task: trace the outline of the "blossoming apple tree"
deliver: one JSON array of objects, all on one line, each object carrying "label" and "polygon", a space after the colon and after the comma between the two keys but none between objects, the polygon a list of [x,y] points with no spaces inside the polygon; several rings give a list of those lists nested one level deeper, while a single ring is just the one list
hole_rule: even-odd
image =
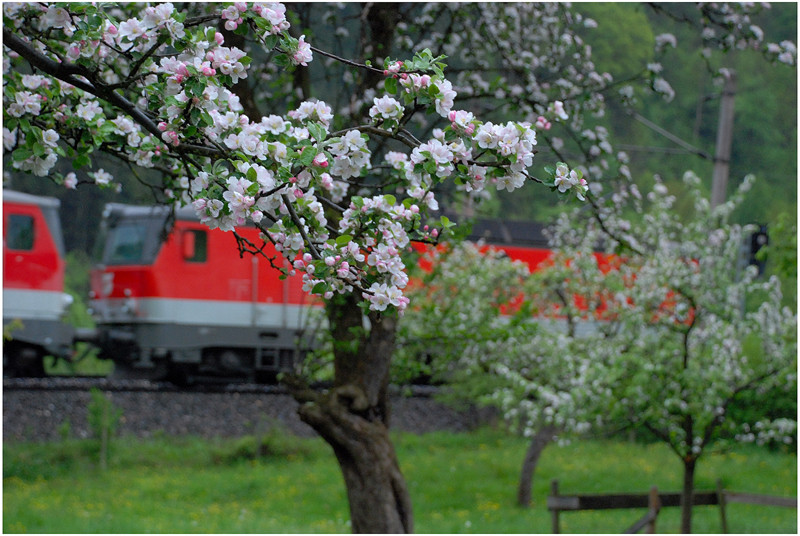
[{"label": "blossoming apple tree", "polygon": [[587,257],[574,256],[571,269],[554,259],[545,260],[534,272],[522,261],[510,259],[506,254],[492,246],[461,242],[427,253],[424,263],[432,266],[409,291],[413,306],[400,322],[396,368],[407,377],[423,376],[444,383],[445,398],[457,403],[478,402],[498,409],[510,428],[531,440],[522,464],[518,489],[518,504],[530,507],[532,482],[539,457],[547,445],[556,439],[578,435],[604,422],[602,416],[611,392],[592,380],[592,368],[605,365],[578,346],[583,343],[591,344],[590,338],[580,337],[596,319],[587,311],[598,296],[588,295],[581,308],[573,306],[582,280],[591,276],[591,271],[581,271],[580,264],[597,262],[590,250]]},{"label": "blossoming apple tree", "polygon": [[[303,279],[306,291],[324,299],[334,347],[334,388],[320,393],[291,381],[303,418],[332,445],[346,481],[354,531],[400,532],[413,530],[410,500],[388,436],[387,383],[397,319],[408,306],[408,276],[400,254],[414,240],[434,242],[450,221],[430,219],[444,192],[458,190],[479,198],[490,187],[512,191],[532,180],[581,200],[588,197],[588,182],[628,169],[614,157],[605,129],[584,118],[602,115],[604,95],[614,88],[612,76],[596,72],[577,30],[593,24],[563,4],[363,5],[343,18],[364,23],[354,31],[336,21],[344,7],[298,5],[295,19],[281,3],[236,3],[218,4],[154,4],[4,4],[4,145],[13,167],[74,187],[85,182],[117,188],[112,174],[96,166],[96,153],[113,154],[128,166],[153,170],[160,178],[150,185],[161,202],[192,205],[203,222],[236,235],[241,250],[266,256],[264,244],[271,244]],[[762,36],[740,23],[749,8],[705,7],[709,41],[719,20],[749,46],[762,46]],[[542,140],[555,153],[550,170],[536,175],[531,167]],[[571,139],[587,157],[577,169],[561,164]],[[314,80],[329,89],[343,85],[345,94],[330,102],[313,96]],[[247,242],[235,232],[243,224],[260,228],[263,244]],[[669,95],[669,87],[654,68],[648,70],[651,89]],[[768,53],[793,60],[792,51],[782,45]],[[312,23],[337,29],[311,38]],[[323,38],[337,54],[311,45]],[[567,128],[562,139],[552,133],[560,124]],[[452,77],[445,62],[457,65]],[[58,161],[73,165],[69,172]]]},{"label": "blossoming apple tree", "polygon": [[[660,182],[644,197],[635,185],[620,186],[594,220],[564,215],[552,232],[553,255],[531,274],[528,267],[493,250],[481,253],[479,246],[466,243],[429,254],[434,267],[422,284],[410,290],[415,307],[402,320],[399,349],[401,361],[431,349],[434,378],[446,378],[458,397],[482,400],[498,408],[508,424],[532,439],[521,472],[518,500],[529,505],[532,476],[540,453],[556,436],[573,437],[595,428],[629,426],[643,428],[678,454],[684,468],[683,504],[691,506],[696,462],[721,439],[745,441],[792,441],[797,423],[789,417],[751,420],[730,410],[742,398],[782,389],[796,393],[796,315],[783,305],[779,280],[758,278],[756,267],[744,264],[741,247],[753,229],[727,221],[754,180],[748,176],[730,201],[713,209],[700,190],[697,176],[688,172],[684,179],[695,202],[695,217],[687,221],[672,208],[675,200]],[[683,506],[681,531],[691,532],[691,507]]]},{"label": "blossoming apple tree", "polygon": [[[744,395],[776,389],[796,390],[796,315],[783,305],[778,278],[759,279],[755,267],[742,262],[742,244],[755,229],[729,223],[729,217],[753,182],[748,176],[730,200],[714,209],[700,190],[698,176],[688,172],[683,179],[694,202],[694,216],[689,220],[679,217],[673,209],[675,199],[660,182],[644,197],[634,185],[619,190],[602,209],[603,218],[578,227],[563,218],[556,231],[555,242],[566,251],[582,252],[583,257],[602,240],[607,251],[625,260],[612,270],[595,263],[581,263],[580,272],[571,269],[583,297],[595,294],[603,299],[587,310],[596,314],[595,332],[575,340],[587,360],[604,364],[589,371],[589,384],[607,394],[598,410],[609,417],[644,428],[673,449],[684,467],[681,531],[691,532],[691,509],[696,462],[723,435],[747,439],[751,429],[768,435],[780,430],[789,438],[797,425],[786,420],[745,422],[730,416],[731,405]],[[625,212],[636,214],[629,219],[619,216]],[[563,268],[555,276],[563,280]]]},{"label": "blossoming apple tree", "polygon": [[[595,324],[601,293],[619,273],[608,274],[598,268],[591,241],[580,256],[558,256],[551,268],[530,278],[527,286],[520,281],[521,274],[506,261],[487,254],[478,261],[471,247],[456,248],[437,259],[443,264],[432,272],[427,286],[411,291],[417,307],[402,320],[400,354],[402,363],[414,363],[413,356],[425,353],[425,344],[436,349],[431,371],[454,381],[469,398],[479,395],[502,408],[508,420],[532,438],[523,464],[518,497],[521,504],[529,504],[531,479],[541,449],[559,433],[568,435],[602,423],[613,392],[591,372],[610,365],[583,347],[594,343],[588,338],[572,336],[584,332],[585,326]],[[636,84],[641,81],[669,101],[676,94],[665,78],[666,72],[658,60],[679,44],[672,34],[655,35],[654,61],[643,67],[639,79],[617,80],[608,73],[596,72],[588,44],[580,36],[597,23],[562,5],[512,7],[506,4],[480,4],[457,8],[481,12],[481,19],[492,23],[458,26],[457,17],[447,18],[453,10],[436,5],[427,6],[429,21],[447,19],[450,32],[443,39],[447,55],[463,58],[476,68],[462,73],[458,83],[471,89],[464,93],[488,99],[501,96],[508,110],[534,110],[539,99],[556,91],[567,105],[569,120],[545,129],[539,137],[548,148],[583,171],[597,197],[613,194],[617,178],[625,182],[631,178],[627,154],[615,152],[603,120],[607,102],[617,97],[626,105],[633,104]],[[768,60],[794,65],[796,52],[793,42],[765,43],[764,33],[750,18],[762,8],[754,5],[703,4],[695,14],[691,6],[650,5],[661,14],[702,27],[702,55],[711,71],[713,50],[760,49]],[[529,299],[536,295],[540,314],[547,313],[549,304],[559,304],[557,319],[563,330],[543,329],[502,314],[497,297],[526,293]],[[462,47],[463,42],[497,42],[501,54],[477,47]],[[585,231],[585,212],[570,220],[578,236]],[[542,11],[540,24],[531,24],[531,11]],[[492,68],[500,62],[509,68],[499,74]],[[485,67],[491,76],[482,76],[478,67]],[[592,200],[595,210],[600,211],[599,201]],[[581,308],[572,300],[579,295]],[[419,373],[419,364],[410,373]]]},{"label": "blossoming apple tree", "polygon": [[[424,48],[405,60],[384,57],[381,66],[341,59],[311,46],[304,35],[294,36],[284,5],[272,3],[203,4],[179,10],[169,3],[153,5],[38,4],[6,3],[4,9],[4,144],[14,167],[73,187],[88,180],[104,187],[114,183],[110,172],[92,167],[94,153],[110,153],[125,163],[161,172],[162,182],[154,186],[163,202],[192,205],[203,223],[236,234],[237,227],[250,224],[260,228],[263,245],[237,238],[242,250],[262,255],[268,242],[303,276],[304,289],[329,301],[329,325],[335,341],[335,387],[321,394],[294,384],[302,417],[331,444],[341,464],[350,501],[354,531],[400,532],[413,530],[410,502],[387,432],[386,387],[396,318],[409,304],[403,292],[409,280],[399,253],[413,240],[434,240],[447,220],[432,228],[427,226],[427,213],[437,208],[434,190],[446,179],[479,191],[492,184],[511,190],[530,180],[553,186],[557,176],[534,177],[529,171],[535,152],[537,126],[528,122],[483,122],[471,112],[453,107],[457,92],[445,75],[444,57]],[[253,57],[270,57],[285,69],[309,65],[319,54],[382,80],[367,114],[337,122],[332,107],[319,99],[305,100],[282,115],[246,116],[235,84],[253,75]],[[441,118],[443,127],[426,139],[417,139],[408,122],[425,109]],[[381,167],[389,184],[371,190],[358,187],[374,167]],[[560,187],[583,199],[588,184],[574,173]],[[566,118],[561,103],[554,102],[541,111],[541,122]],[[255,49],[249,52],[229,44],[225,34],[246,36]],[[55,170],[59,158],[72,162],[73,171],[63,174]],[[398,150],[373,152],[375,147],[391,139]]]}]

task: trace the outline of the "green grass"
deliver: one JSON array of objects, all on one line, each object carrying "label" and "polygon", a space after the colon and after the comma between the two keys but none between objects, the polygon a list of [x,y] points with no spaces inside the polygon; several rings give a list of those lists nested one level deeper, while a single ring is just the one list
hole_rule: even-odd
[{"label": "green grass", "polygon": [[46,357],[44,362],[46,374],[50,376],[70,376],[75,375],[98,376],[107,376],[113,371],[114,365],[112,361],[108,360],[102,360],[97,358],[97,350],[92,348],[86,343],[77,343],[76,350],[81,359],[75,362],[70,362],[63,359],[56,359],[51,356]]},{"label": "green grass", "polygon": [[[209,441],[192,438],[117,439],[113,446],[107,472],[99,471],[95,442],[74,440],[48,444],[4,444],[3,532],[49,533],[218,533],[316,533],[349,532],[347,501],[342,479],[331,451],[321,440],[300,440],[272,432],[261,438]],[[677,491],[681,480],[680,462],[663,446],[594,440],[547,448],[542,458],[534,484],[534,507],[526,510],[514,505],[518,472],[527,442],[491,429],[465,434],[395,435],[398,455],[412,495],[417,533],[550,533],[550,516],[544,506],[551,478],[559,478],[562,493],[646,492],[652,484],[665,491]],[[776,453],[753,447],[740,447],[735,451],[702,459],[698,466],[697,489],[712,489],[719,477],[727,489],[796,497],[797,472],[796,455]],[[797,511],[793,509],[734,504],[727,507],[730,531],[742,533],[797,533]],[[562,532],[621,533],[644,513],[641,509],[561,514]],[[694,514],[695,532],[720,532],[718,507],[697,507]],[[658,532],[678,532],[678,508],[665,508],[658,518]]]}]

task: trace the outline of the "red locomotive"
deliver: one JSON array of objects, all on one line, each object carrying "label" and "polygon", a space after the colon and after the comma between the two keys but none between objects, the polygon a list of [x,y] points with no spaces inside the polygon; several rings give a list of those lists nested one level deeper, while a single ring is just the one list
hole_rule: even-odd
[{"label": "red locomotive", "polygon": [[[108,204],[104,213],[100,261],[91,274],[91,307],[99,329],[94,343],[101,348],[100,357],[114,360],[117,369],[147,378],[164,377],[183,382],[196,379],[273,381],[278,372],[291,368],[299,355],[311,347],[313,335],[308,324],[311,308],[319,304],[302,291],[300,276],[280,279],[280,275],[263,256],[247,254],[240,256],[233,234],[209,229],[198,221],[192,208],[177,209],[173,223],[168,225],[169,208]],[[482,238],[506,251],[511,258],[523,260],[533,268],[550,255],[539,226],[512,222],[480,222],[473,230],[473,239]],[[238,232],[253,243],[261,243],[256,229],[244,227]],[[265,254],[284,263],[271,246],[266,246]]]},{"label": "red locomotive", "polygon": [[64,275],[65,271],[64,248],[58,211],[60,204],[57,199],[3,190],[3,358],[4,370],[7,374],[19,376],[44,376],[44,356],[68,357],[70,353],[73,336],[72,328],[61,319],[72,300],[71,295],[64,293]]},{"label": "red locomotive", "polygon": [[[301,352],[308,348],[307,336],[311,299],[302,289],[300,276],[280,279],[280,273],[261,255],[239,255],[236,241],[232,233],[209,229],[197,219],[191,207],[176,210],[172,222],[169,208],[108,204],[104,212],[99,263],[91,272],[90,305],[99,330],[95,342],[101,349],[100,357],[114,360],[116,370],[149,378],[165,377],[182,382],[198,379],[272,381],[279,372],[290,368]],[[244,238],[259,244],[257,229],[244,227],[237,232]],[[264,253],[281,262],[281,256],[268,246]]]},{"label": "red locomotive", "polygon": [[[73,341],[89,341],[99,348],[99,358],[114,360],[116,373],[127,376],[188,382],[195,380],[238,381],[273,381],[279,372],[290,369],[313,344],[312,311],[320,303],[301,290],[300,276],[283,278],[263,255],[240,254],[233,234],[207,228],[188,207],[171,212],[169,208],[108,203],[104,213],[98,245],[99,256],[91,274],[90,306],[98,327],[92,332],[74,329],[60,320],[70,297],[63,292],[64,264],[57,200],[4,191],[4,326],[19,318],[25,329],[11,329],[12,339],[4,343],[4,370],[15,375],[43,375],[43,356],[69,357]],[[481,239],[534,269],[551,255],[538,224],[482,220],[475,224],[470,239]],[[260,244],[255,227],[238,229],[242,238]],[[285,263],[270,245],[263,252],[277,263]]]}]

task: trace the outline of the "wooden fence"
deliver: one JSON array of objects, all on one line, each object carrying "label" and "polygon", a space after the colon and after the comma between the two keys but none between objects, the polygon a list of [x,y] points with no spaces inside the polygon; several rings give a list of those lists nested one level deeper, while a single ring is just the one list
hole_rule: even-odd
[{"label": "wooden fence", "polygon": [[[634,508],[647,508],[647,513],[624,532],[627,533],[637,533],[647,526],[647,533],[656,533],[656,520],[661,507],[680,507],[681,493],[660,493],[655,486],[646,494],[623,493],[619,494],[602,494],[560,495],[557,479],[551,482],[551,493],[547,500],[547,507],[552,517],[552,530],[554,534],[560,533],[559,517],[561,512],[568,511]],[[728,533],[728,525],[726,515],[726,505],[732,503],[740,503],[797,508],[797,497],[783,497],[735,492],[723,489],[719,480],[716,491],[696,491],[694,495],[693,506],[710,505],[718,505],[720,509],[722,533]]]}]

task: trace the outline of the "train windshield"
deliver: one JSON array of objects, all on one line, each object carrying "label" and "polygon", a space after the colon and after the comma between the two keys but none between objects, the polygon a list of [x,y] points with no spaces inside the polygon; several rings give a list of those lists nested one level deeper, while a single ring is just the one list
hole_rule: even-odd
[{"label": "train windshield", "polygon": [[106,217],[98,245],[97,260],[101,263],[107,265],[140,265],[153,263],[163,242],[164,236],[165,215],[157,214],[131,216],[119,214],[111,214]]},{"label": "train windshield", "polygon": [[141,262],[144,249],[146,234],[146,227],[134,222],[126,222],[120,224],[109,233],[109,237],[107,243],[108,250],[106,259],[108,264],[137,264]]}]

